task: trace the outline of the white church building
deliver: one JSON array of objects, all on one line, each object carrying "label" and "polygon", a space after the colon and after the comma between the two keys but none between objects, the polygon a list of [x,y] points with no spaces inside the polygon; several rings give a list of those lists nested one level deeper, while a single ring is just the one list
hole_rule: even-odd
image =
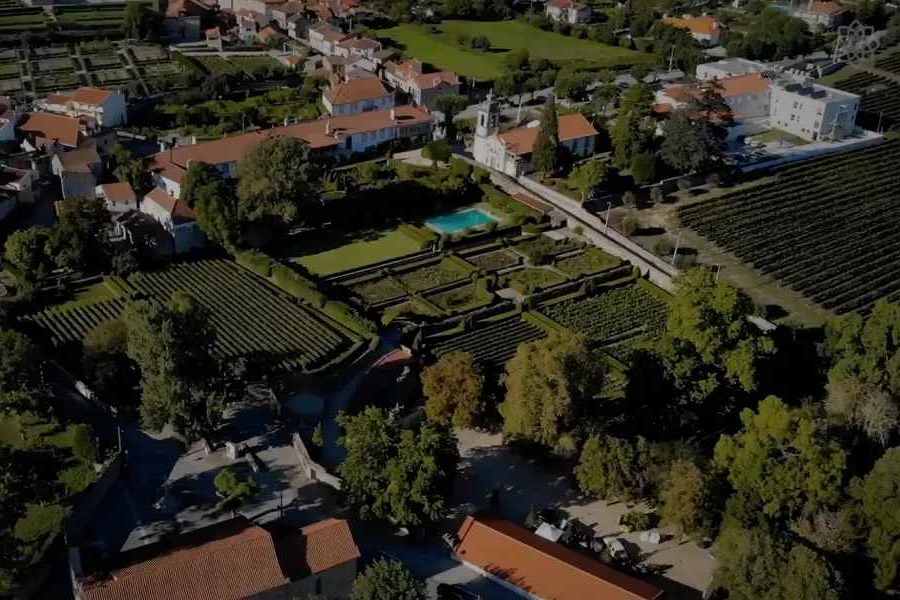
[{"label": "white church building", "polygon": [[[496,104],[490,95],[478,111],[473,150],[474,159],[479,163],[513,177],[529,173],[533,170],[531,157],[539,132],[539,122],[533,122],[525,126],[499,132],[499,114]],[[591,123],[580,113],[558,116],[558,132],[560,145],[566,147],[575,158],[591,156],[595,150],[598,133]]]}]

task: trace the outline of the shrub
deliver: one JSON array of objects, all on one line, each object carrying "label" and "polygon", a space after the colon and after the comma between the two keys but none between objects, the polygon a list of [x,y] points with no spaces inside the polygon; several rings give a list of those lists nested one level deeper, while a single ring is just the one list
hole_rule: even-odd
[{"label": "shrub", "polygon": [[638,203],[637,200],[637,195],[632,191],[627,191],[623,194],[622,199],[623,205],[629,208],[636,208]]},{"label": "shrub", "polygon": [[266,278],[271,276],[275,263],[272,258],[258,251],[252,250],[235,253],[235,260],[239,265],[252,271]]},{"label": "shrub", "polygon": [[640,185],[646,184],[655,180],[656,176],[656,158],[652,153],[646,152],[642,152],[634,155],[631,162],[630,168],[632,176],[635,182]]},{"label": "shrub", "polygon": [[621,229],[623,234],[629,237],[635,234],[640,228],[640,224],[639,220],[635,217],[629,215],[624,218],[621,223]]},{"label": "shrub", "polygon": [[92,438],[90,426],[82,424],[72,426],[72,447],[73,455],[79,460],[86,463],[92,464],[97,461],[97,449]]},{"label": "shrub", "polygon": [[27,544],[38,542],[59,532],[61,528],[67,512],[64,507],[58,504],[49,504],[45,505],[35,504],[28,504],[25,516],[16,522],[13,532],[15,538]]},{"label": "shrub", "polygon": [[97,478],[95,470],[91,464],[80,464],[65,469],[60,472],[57,479],[64,485],[69,494],[76,494],[88,488]]},{"label": "shrub", "polygon": [[235,470],[229,467],[226,467],[217,474],[214,480],[214,484],[216,491],[228,501],[238,505],[243,504],[257,493],[258,487],[252,479],[239,476]]},{"label": "shrub", "polygon": [[654,526],[656,520],[653,514],[641,511],[629,511],[620,517],[619,523],[631,531],[642,531],[650,529]]},{"label": "shrub", "polygon": [[657,240],[653,247],[653,252],[659,256],[664,257],[669,257],[673,254],[674,250],[674,245],[668,238],[662,238]]}]

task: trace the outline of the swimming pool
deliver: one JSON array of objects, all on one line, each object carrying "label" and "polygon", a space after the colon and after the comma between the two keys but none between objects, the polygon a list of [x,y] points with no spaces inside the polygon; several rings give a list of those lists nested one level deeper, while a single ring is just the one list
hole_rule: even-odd
[{"label": "swimming pool", "polygon": [[441,233],[447,234],[451,234],[492,223],[498,222],[494,217],[478,209],[468,209],[458,212],[442,215],[426,221],[426,225]]}]

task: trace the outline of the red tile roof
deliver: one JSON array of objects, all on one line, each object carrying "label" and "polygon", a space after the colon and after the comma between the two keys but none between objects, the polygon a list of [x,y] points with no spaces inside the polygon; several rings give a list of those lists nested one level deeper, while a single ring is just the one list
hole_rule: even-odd
[{"label": "red tile roof", "polygon": [[60,144],[74,148],[78,146],[80,133],[80,125],[78,119],[67,116],[39,112],[26,114],[19,127],[21,131],[31,134],[40,139],[50,141],[57,140]]},{"label": "red tile roof", "polygon": [[651,584],[616,570],[602,563],[559,544],[540,538],[528,530],[511,522],[486,516],[469,516],[458,532],[460,542],[456,549],[457,556],[462,560],[526,591],[533,596],[549,600],[655,600],[663,597],[663,591]]},{"label": "red tile roof", "polygon": [[414,85],[421,90],[433,89],[445,85],[450,86],[459,85],[460,81],[456,73],[449,71],[441,71],[418,75],[413,78]]},{"label": "red tile roof", "polygon": [[379,79],[375,78],[360,78],[342,82],[331,88],[325,91],[325,95],[332,104],[339,104],[354,103],[366,100],[373,100],[386,97],[390,94]]},{"label": "red tile roof", "polygon": [[162,208],[171,216],[172,220],[175,224],[181,224],[196,221],[196,213],[184,202],[170,195],[161,188],[155,188],[144,196],[144,202],[148,201],[154,203]]},{"label": "red tile roof", "polygon": [[104,198],[113,203],[134,205],[136,202],[136,195],[130,184],[125,182],[118,182],[100,185]]},{"label": "red tile roof", "polygon": [[[762,94],[768,91],[771,85],[771,80],[765,77],[760,73],[751,73],[714,80],[719,92],[724,99],[750,94]],[[702,96],[702,86],[695,84],[687,84],[685,85],[674,85],[665,89],[665,94],[678,102],[689,102]]]},{"label": "red tile roof", "polygon": [[134,555],[150,554],[142,560],[136,560],[112,571],[109,578],[94,582],[86,582],[82,592],[82,600],[239,600],[276,589],[289,583],[280,566],[271,534],[262,528],[242,519],[237,519],[222,526],[215,526],[216,536],[203,532],[195,536],[188,534],[182,538],[178,546],[163,553],[138,552]]},{"label": "red tile roof", "polygon": [[263,28],[258,32],[258,36],[262,41],[267,42],[272,39],[279,39],[284,38],[287,36],[270,25]]},{"label": "red tile roof", "polygon": [[251,132],[193,145],[177,147],[152,156],[150,169],[173,181],[181,182],[189,161],[199,161],[214,165],[239,161],[257,145],[270,137],[283,136],[298,138],[307,143],[313,150],[332,148],[340,144],[347,136],[394,127],[410,127],[430,123],[432,116],[427,110],[410,106],[398,106],[391,110],[372,111],[351,115],[325,117],[292,125]]},{"label": "red tile roof", "polygon": [[718,33],[720,29],[720,25],[714,17],[710,16],[702,16],[698,17],[686,17],[684,18],[670,17],[663,19],[664,23],[673,27],[688,30],[695,34],[702,35],[712,35]]},{"label": "red tile roof", "polygon": [[72,92],[65,94],[54,94],[48,97],[48,101],[53,98],[53,103],[65,104],[70,101],[82,104],[94,106],[100,106],[113,94],[110,90],[92,87],[80,87]]},{"label": "red tile roof", "polygon": [[360,552],[354,540],[346,520],[328,519],[302,528],[301,533],[306,541],[305,560],[310,572],[316,574],[361,557]]},{"label": "red tile roof", "polygon": [[810,3],[808,7],[805,8],[801,7],[800,12],[806,12],[830,16],[836,16],[847,12],[846,8],[835,2],[827,1],[815,1]]},{"label": "red tile roof", "polygon": [[[523,155],[532,153],[539,131],[539,127],[521,127],[498,134],[499,138],[506,146],[509,151],[516,155]],[[583,115],[578,112],[558,117],[559,141],[567,141],[597,135],[597,131]]]}]

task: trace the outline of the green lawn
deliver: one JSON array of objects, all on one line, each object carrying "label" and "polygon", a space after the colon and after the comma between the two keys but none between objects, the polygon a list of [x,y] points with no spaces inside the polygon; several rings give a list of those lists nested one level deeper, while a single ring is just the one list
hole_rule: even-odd
[{"label": "green lawn", "polygon": [[361,240],[322,252],[299,257],[297,261],[311,272],[318,275],[328,275],[416,252],[420,250],[419,244],[398,230],[389,230],[370,236],[366,239]]},{"label": "green lawn", "polygon": [[[404,46],[406,54],[439,67],[452,70],[460,74],[479,79],[493,79],[502,74],[504,56],[509,50],[527,48],[532,56],[545,58],[557,62],[580,60],[599,67],[652,62],[652,55],[562,35],[539,29],[518,21],[486,22],[451,20],[441,22],[439,33],[432,33],[429,26],[406,24],[379,31],[379,37],[389,38]],[[462,32],[471,37],[483,35],[490,39],[493,48],[488,53],[461,48],[456,39]]]}]

